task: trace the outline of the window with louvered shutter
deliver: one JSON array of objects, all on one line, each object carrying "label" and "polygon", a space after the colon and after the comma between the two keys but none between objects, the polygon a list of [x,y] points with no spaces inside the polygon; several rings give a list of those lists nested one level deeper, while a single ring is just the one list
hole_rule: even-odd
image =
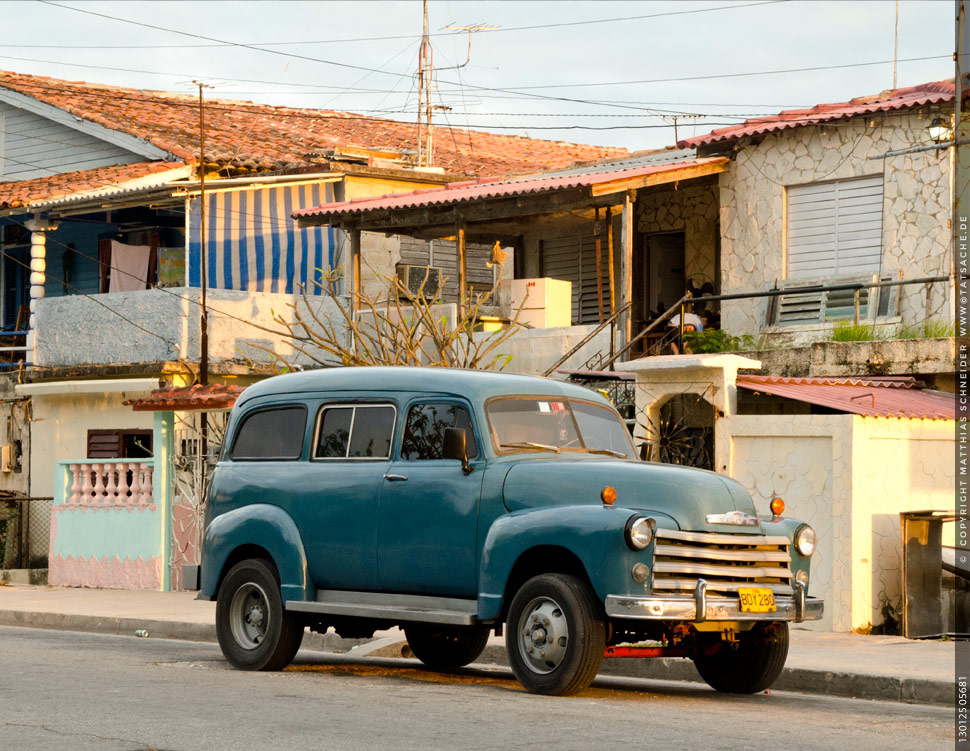
[{"label": "window with louvered shutter", "polygon": [[[599,310],[596,273],[597,267],[595,238],[592,234],[572,237],[543,240],[540,247],[540,276],[572,282],[572,321],[573,325],[599,323]],[[607,240],[604,236],[601,241],[601,281],[607,313],[609,306],[609,270]],[[618,283],[619,261],[614,247],[614,265]]]},{"label": "window with louvered shutter", "polygon": [[883,177],[871,177],[788,187],[787,279],[806,279],[830,276],[880,272],[882,256],[882,223]]}]

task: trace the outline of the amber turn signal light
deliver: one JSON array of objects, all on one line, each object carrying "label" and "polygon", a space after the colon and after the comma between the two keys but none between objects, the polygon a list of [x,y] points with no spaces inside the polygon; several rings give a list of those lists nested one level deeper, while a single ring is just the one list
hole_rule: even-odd
[{"label": "amber turn signal light", "polygon": [[785,509],[785,503],[783,499],[779,497],[775,497],[770,503],[769,507],[771,511],[774,516],[781,516]]},{"label": "amber turn signal light", "polygon": [[611,486],[605,486],[601,493],[602,502],[606,505],[612,505],[615,501],[617,497],[617,492],[615,488]]}]

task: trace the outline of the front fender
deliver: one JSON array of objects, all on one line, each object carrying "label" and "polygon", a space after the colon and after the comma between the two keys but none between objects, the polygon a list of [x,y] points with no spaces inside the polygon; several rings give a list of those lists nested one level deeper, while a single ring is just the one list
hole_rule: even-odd
[{"label": "front fender", "polygon": [[317,592],[308,577],[306,556],[301,536],[292,518],[279,507],[267,504],[251,504],[232,510],[213,519],[205,531],[202,552],[201,598],[214,599],[228,560],[235,550],[248,545],[257,546],[266,550],[272,558],[280,577],[283,602],[290,600],[314,600]]},{"label": "front fender", "polygon": [[[640,561],[651,562],[653,553],[653,544],[643,551],[632,551],[625,542],[624,527],[630,516],[642,513],[630,509],[588,505],[576,505],[525,509],[504,515],[495,521],[488,532],[483,549],[479,580],[478,618],[482,620],[493,620],[500,617],[507,583],[517,561],[531,549],[542,546],[553,546],[567,549],[578,558],[584,567],[597,597],[603,602],[608,594],[630,591],[634,584],[630,576],[631,566]],[[676,526],[671,519],[660,526]]]}]

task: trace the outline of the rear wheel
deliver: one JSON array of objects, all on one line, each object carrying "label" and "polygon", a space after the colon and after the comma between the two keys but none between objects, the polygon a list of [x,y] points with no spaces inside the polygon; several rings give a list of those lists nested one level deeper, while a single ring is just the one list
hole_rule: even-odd
[{"label": "rear wheel", "polygon": [[216,611],[217,637],[224,656],[233,667],[243,670],[273,671],[282,669],[291,662],[298,650],[303,637],[304,625],[297,615],[284,611],[276,569],[271,562],[261,559],[251,559],[236,564],[229,572],[220,588]]},{"label": "rear wheel", "polygon": [[750,631],[739,633],[737,647],[723,640],[713,654],[697,654],[694,658],[695,665],[702,678],[713,688],[720,692],[746,694],[756,693],[770,687],[779,676],[785,664],[789,645],[788,623],[780,622],[756,624]]},{"label": "rear wheel", "polygon": [[489,637],[489,629],[473,626],[448,626],[416,624],[404,626],[404,629],[408,644],[416,657],[430,668],[449,669],[462,667],[472,662],[483,652]]},{"label": "rear wheel", "polygon": [[563,574],[544,574],[528,580],[515,595],[509,609],[506,630],[506,642],[510,665],[517,678],[530,693],[550,695],[568,695],[577,693],[588,687],[597,674],[604,655],[605,641],[605,628],[600,611],[599,603],[586,583],[577,577]]}]

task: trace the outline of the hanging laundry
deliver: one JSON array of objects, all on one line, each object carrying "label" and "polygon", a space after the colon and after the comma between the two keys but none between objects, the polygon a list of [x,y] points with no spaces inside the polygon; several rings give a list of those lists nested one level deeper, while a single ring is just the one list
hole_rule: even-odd
[{"label": "hanging laundry", "polygon": [[111,251],[109,292],[122,292],[148,289],[147,284],[151,247],[147,245],[141,246],[130,245],[111,240]]}]

